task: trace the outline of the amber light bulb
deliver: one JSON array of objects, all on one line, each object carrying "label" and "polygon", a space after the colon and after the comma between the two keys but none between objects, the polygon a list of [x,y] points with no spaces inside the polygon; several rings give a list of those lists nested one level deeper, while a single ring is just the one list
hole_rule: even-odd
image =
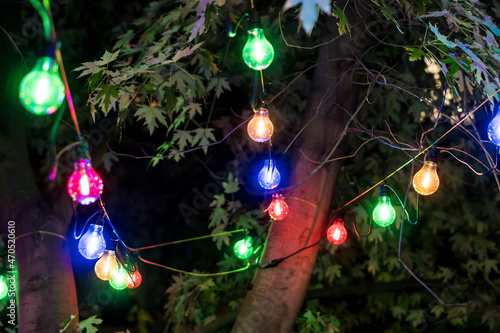
[{"label": "amber light bulb", "polygon": [[111,250],[107,250],[102,256],[96,263],[95,268],[95,272],[97,276],[102,280],[107,281],[112,279],[114,274],[118,270],[119,266],[116,258],[115,251]]},{"label": "amber light bulb", "polygon": [[435,148],[431,148],[431,150],[427,154],[424,160],[424,164],[421,170],[418,171],[413,178],[413,186],[416,191],[417,192],[422,195],[430,195],[436,192],[439,186],[440,181],[437,172],[437,155],[438,153]]},{"label": "amber light bulb", "polygon": [[251,139],[257,142],[264,142],[268,141],[271,137],[274,131],[274,127],[269,117],[268,110],[263,108],[262,108],[255,112],[255,114],[248,124],[247,131]]}]

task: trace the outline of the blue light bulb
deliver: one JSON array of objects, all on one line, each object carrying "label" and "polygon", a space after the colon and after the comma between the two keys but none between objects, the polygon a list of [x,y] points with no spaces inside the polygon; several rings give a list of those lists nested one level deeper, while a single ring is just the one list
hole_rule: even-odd
[{"label": "blue light bulb", "polygon": [[488,127],[487,131],[489,140],[495,145],[500,147],[500,112],[497,111],[497,112],[496,116],[492,119],[488,126]]},{"label": "blue light bulb", "polygon": [[86,258],[90,260],[97,259],[102,256],[106,249],[106,245],[105,240],[103,236],[103,226],[101,225],[91,224],[87,232],[80,238],[78,246],[79,252]]},{"label": "blue light bulb", "polygon": [[279,185],[281,177],[276,165],[275,161],[271,159],[266,159],[264,165],[264,166],[261,170],[258,175],[258,180],[260,185],[265,189],[270,190],[275,188]]}]

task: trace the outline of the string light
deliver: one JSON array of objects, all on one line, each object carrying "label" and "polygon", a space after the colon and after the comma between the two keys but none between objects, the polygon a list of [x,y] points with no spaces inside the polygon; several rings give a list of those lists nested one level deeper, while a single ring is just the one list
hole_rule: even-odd
[{"label": "string light", "polygon": [[430,195],[436,192],[439,186],[440,181],[437,172],[437,152],[435,148],[431,148],[424,158],[424,164],[421,170],[418,171],[413,178],[413,186],[416,191],[422,195]]},{"label": "string light", "polygon": [[116,259],[115,251],[111,250],[107,250],[97,262],[94,269],[97,276],[102,280],[106,281],[112,279],[113,275],[118,268],[118,263]]},{"label": "string light", "polygon": [[284,200],[282,195],[280,194],[273,194],[272,199],[273,197],[271,204],[269,205],[268,212],[270,216],[271,217],[276,220],[283,220],[287,216],[289,212],[289,208],[287,204]]},{"label": "string light", "polygon": [[268,141],[271,137],[274,131],[274,127],[269,117],[268,110],[263,108],[258,109],[260,110],[255,111],[254,117],[250,121],[247,127],[247,131],[251,139],[255,141],[260,143]]},{"label": "string light", "polygon": [[45,115],[54,113],[61,105],[64,101],[65,97],[65,92],[64,85],[58,72],[58,65],[55,59],[48,57],[42,57],[37,60],[35,67],[21,81],[19,89],[19,96],[21,103],[27,111],[37,115]]},{"label": "string light", "polygon": [[253,239],[249,236],[248,236],[235,243],[233,250],[234,250],[234,253],[237,258],[245,260],[249,258],[253,253]]},{"label": "string light", "polygon": [[90,224],[88,231],[80,238],[78,245],[79,252],[87,259],[92,260],[100,258],[106,250],[106,243],[103,234],[103,225],[94,224]]},{"label": "string light", "polygon": [[347,231],[344,225],[344,221],[342,219],[338,218],[334,221],[334,222],[329,228],[327,232],[327,239],[332,243],[336,245],[340,245],[341,244],[346,240],[347,236]]},{"label": "string light", "polygon": [[244,62],[252,69],[257,70],[262,70],[267,68],[272,62],[274,58],[274,50],[272,45],[266,38],[264,34],[263,29],[256,27],[248,30],[248,38],[246,43],[243,49],[242,54]]},{"label": "string light", "polygon": [[383,227],[391,225],[395,221],[396,217],[396,213],[393,207],[392,207],[389,195],[383,185],[382,183],[379,201],[378,205],[375,208],[373,212],[373,219],[376,224]]},{"label": "string light", "polygon": [[500,147],[500,111],[499,113],[500,103],[497,107],[497,111],[495,116],[488,125],[487,132],[489,140],[495,145]]},{"label": "string light", "polygon": [[6,297],[8,293],[8,287],[6,279],[6,277],[2,275],[0,277],[0,299],[2,299]]},{"label": "string light", "polygon": [[258,181],[261,186],[265,189],[270,190],[275,188],[279,185],[281,178],[280,174],[273,159],[266,159],[263,167],[258,175]]},{"label": "string light", "polygon": [[111,279],[109,281],[110,285],[115,289],[118,290],[122,290],[126,288],[127,288],[128,284],[129,275],[127,271],[125,270],[121,264],[118,264],[118,267],[114,272]]},{"label": "string light", "polygon": [[128,276],[127,281],[128,285],[127,287],[131,289],[136,288],[142,283],[142,276],[137,268],[132,275],[132,277]]}]

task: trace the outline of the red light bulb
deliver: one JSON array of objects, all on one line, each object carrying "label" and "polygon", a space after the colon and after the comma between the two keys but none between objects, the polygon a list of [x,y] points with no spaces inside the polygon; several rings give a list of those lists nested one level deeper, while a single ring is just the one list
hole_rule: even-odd
[{"label": "red light bulb", "polygon": [[273,199],[270,205],[268,210],[271,217],[276,220],[281,220],[285,218],[288,214],[289,210],[289,208],[287,204],[284,200],[282,195],[280,194],[273,194]]},{"label": "red light bulb", "polygon": [[68,180],[67,187],[68,193],[74,201],[84,205],[89,205],[97,200],[102,192],[103,188],[103,183],[101,178],[92,167],[90,159],[83,158],[78,160],[74,164],[74,170],[69,179]]},{"label": "red light bulb", "polygon": [[332,243],[338,245],[342,244],[346,239],[347,237],[347,232],[344,226],[344,221],[341,219],[336,219],[330,228],[328,229],[327,234],[327,239]]},{"label": "red light bulb", "polygon": [[131,278],[130,275],[127,280],[128,284],[128,288],[133,289],[133,288],[137,288],[142,282],[142,276],[139,271],[140,270],[136,269]]}]

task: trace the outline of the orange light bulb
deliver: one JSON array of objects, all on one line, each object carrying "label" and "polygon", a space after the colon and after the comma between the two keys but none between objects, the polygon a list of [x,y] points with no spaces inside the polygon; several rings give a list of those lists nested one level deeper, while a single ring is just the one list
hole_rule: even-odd
[{"label": "orange light bulb", "polygon": [[119,266],[116,258],[115,251],[107,250],[103,255],[96,263],[95,268],[95,272],[98,277],[102,280],[106,281],[111,280],[114,274],[118,270]]},{"label": "orange light bulb", "polygon": [[424,195],[430,195],[436,192],[439,186],[440,182],[437,172],[437,153],[433,147],[425,157],[424,165],[421,170],[416,173],[413,178],[413,187],[419,194]]},{"label": "orange light bulb", "polygon": [[274,131],[274,127],[272,123],[269,118],[268,111],[262,107],[260,110],[256,111],[254,116],[249,122],[247,127],[247,131],[251,139],[257,142],[265,142],[270,139]]}]

